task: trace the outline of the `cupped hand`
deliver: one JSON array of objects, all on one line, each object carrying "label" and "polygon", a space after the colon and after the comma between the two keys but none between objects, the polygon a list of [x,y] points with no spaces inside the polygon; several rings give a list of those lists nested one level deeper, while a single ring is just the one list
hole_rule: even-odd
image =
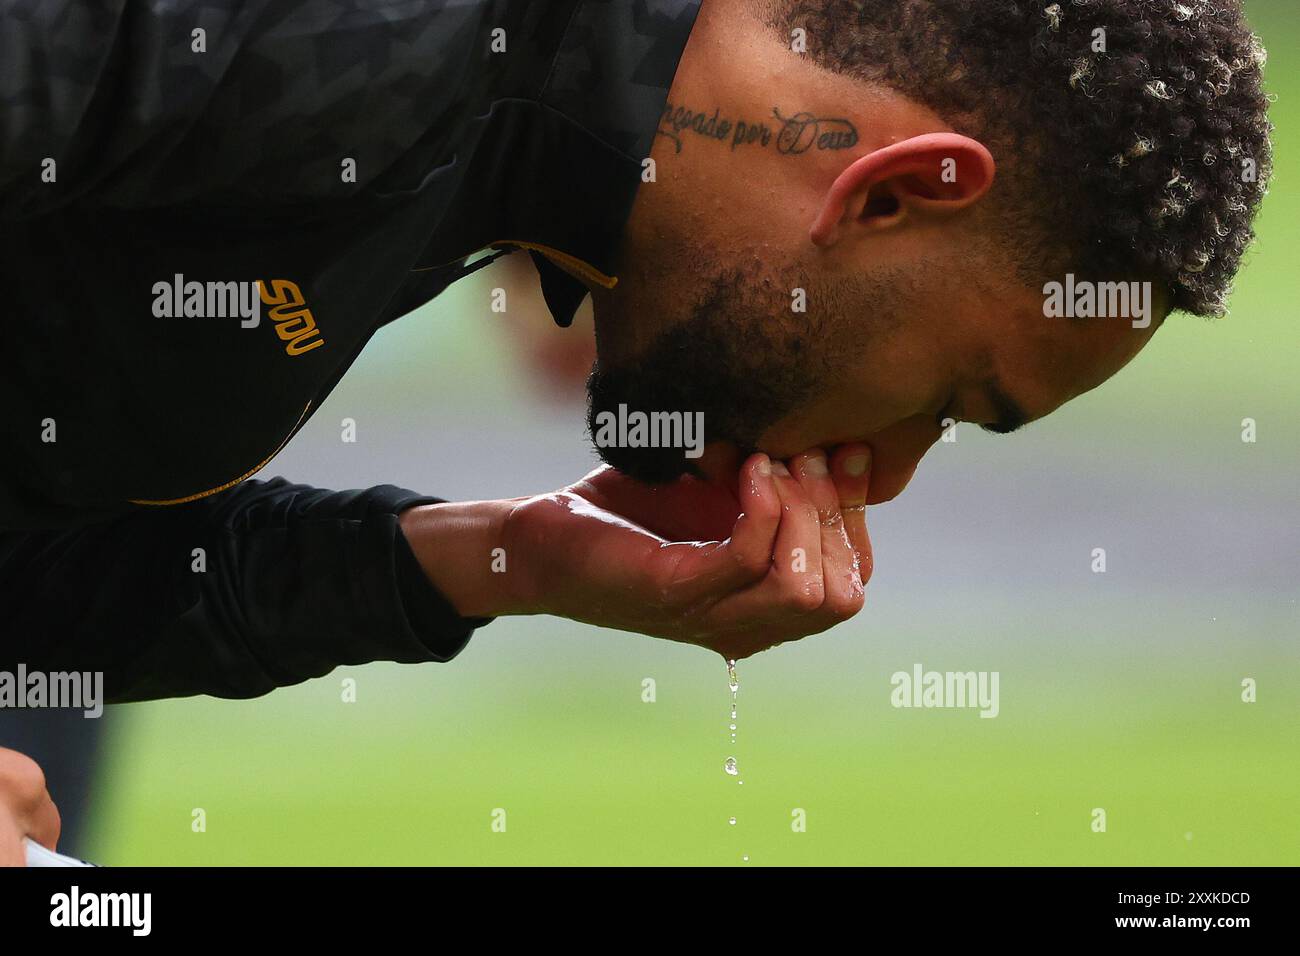
[{"label": "cupped hand", "polygon": [[605,466],[563,490],[515,502],[505,523],[506,551],[520,561],[513,574],[514,602],[529,610],[707,647],[736,660],[781,643],[822,632],[860,611],[873,562],[865,521],[871,455],[865,445],[845,445],[830,457],[815,449],[782,464],[757,453],[743,463],[735,490],[692,477],[664,486],[645,486]]}]

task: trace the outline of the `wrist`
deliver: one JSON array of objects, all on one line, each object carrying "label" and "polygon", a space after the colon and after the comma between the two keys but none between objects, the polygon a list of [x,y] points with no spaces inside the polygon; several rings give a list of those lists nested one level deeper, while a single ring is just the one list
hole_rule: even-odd
[{"label": "wrist", "polygon": [[404,510],[399,517],[400,527],[428,580],[452,605],[462,617],[493,617],[532,612],[523,596],[526,591],[521,585],[521,569],[514,566],[515,556],[506,549],[507,522],[516,502],[510,499],[468,502],[450,502],[417,506]]}]

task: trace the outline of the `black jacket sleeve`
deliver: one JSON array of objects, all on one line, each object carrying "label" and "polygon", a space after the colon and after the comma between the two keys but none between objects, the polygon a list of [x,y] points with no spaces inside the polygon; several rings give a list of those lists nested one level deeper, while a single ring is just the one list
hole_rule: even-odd
[{"label": "black jacket sleeve", "polygon": [[450,660],[464,647],[474,629],[490,619],[463,619],[426,579],[399,527],[398,514],[409,506],[440,501],[389,485],[356,491],[333,492],[277,480],[246,482],[229,491],[180,507],[134,510],[112,519],[71,530],[0,533],[0,658],[6,670],[21,662],[31,671],[103,671],[106,700],[114,702],[204,694],[242,699],[325,674],[337,666],[383,660],[407,663]]}]

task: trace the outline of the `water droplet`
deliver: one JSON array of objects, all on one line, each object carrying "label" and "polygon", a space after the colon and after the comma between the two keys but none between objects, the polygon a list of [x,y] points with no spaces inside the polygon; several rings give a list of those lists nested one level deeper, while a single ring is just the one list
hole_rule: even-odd
[{"label": "water droplet", "polygon": [[729,818],[729,824],[734,826],[736,823],[736,819],[734,816]]},{"label": "water droplet", "polygon": [[738,679],[734,660],[727,660],[727,667],[730,690],[733,695],[738,691]]},{"label": "water droplet", "polygon": [[746,855],[742,857],[744,862],[748,862],[749,861],[749,857],[750,856]]},{"label": "water droplet", "polygon": [[730,726],[730,730],[735,731],[736,729],[736,724],[731,722]]},{"label": "water droplet", "polygon": [[724,766],[725,772],[729,775],[737,775],[738,771],[735,757],[728,757],[725,762]]}]

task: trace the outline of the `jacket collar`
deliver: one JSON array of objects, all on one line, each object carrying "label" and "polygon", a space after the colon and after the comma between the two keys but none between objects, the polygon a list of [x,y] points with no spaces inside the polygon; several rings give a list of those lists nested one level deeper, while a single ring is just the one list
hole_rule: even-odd
[{"label": "jacket collar", "polygon": [[[676,70],[699,9],[699,0],[579,0],[561,37],[540,92],[531,110],[513,108],[510,100],[493,104],[494,111],[514,112],[508,135],[492,140],[494,147],[486,162],[500,175],[491,175],[498,233],[486,241],[491,245],[512,245],[527,249],[537,267],[546,303],[558,325],[569,326],[588,291],[588,284],[614,287],[614,262]],[[559,263],[585,276],[585,283],[570,276]]]}]

